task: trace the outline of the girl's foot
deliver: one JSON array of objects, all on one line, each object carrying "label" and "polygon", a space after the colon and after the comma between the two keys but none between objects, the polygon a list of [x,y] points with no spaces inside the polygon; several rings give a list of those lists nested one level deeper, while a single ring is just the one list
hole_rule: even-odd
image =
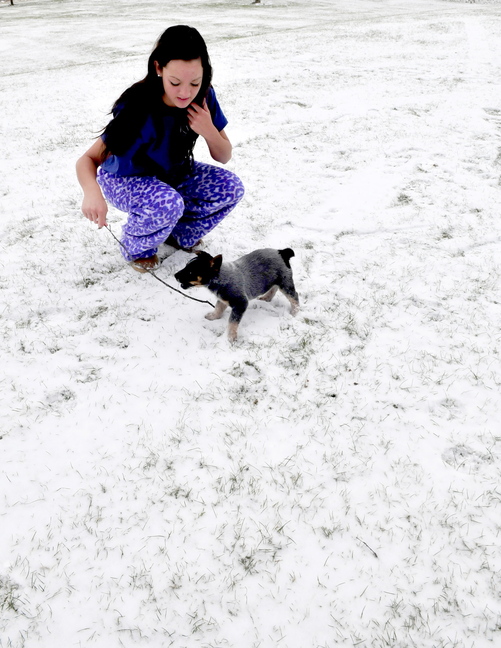
[{"label": "girl's foot", "polygon": [[182,247],[174,237],[171,234],[165,242],[165,244],[175,248],[175,249],[180,250],[187,252],[192,252],[199,248],[203,246],[203,239],[201,239],[191,247]]},{"label": "girl's foot", "polygon": [[140,258],[133,261],[130,264],[133,269],[141,273],[145,273],[156,269],[160,266],[160,262],[158,257],[156,254],[152,256],[147,258]]}]

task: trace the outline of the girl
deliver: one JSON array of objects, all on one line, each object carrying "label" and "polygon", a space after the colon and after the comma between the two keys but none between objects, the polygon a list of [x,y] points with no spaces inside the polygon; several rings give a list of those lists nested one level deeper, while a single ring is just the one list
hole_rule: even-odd
[{"label": "girl", "polygon": [[194,161],[193,149],[199,134],[205,139],[213,159],[224,164],[231,159],[232,146],[224,130],[227,122],[211,85],[212,70],[205,41],[195,28],[180,25],[168,28],[161,36],[149,58],[147,76],[124,91],[112,108],[113,118],[93,145],[77,162],[77,177],[84,191],[82,213],[100,228],[106,224],[107,202],[129,215],[122,232],[122,254],[137,271],[144,272],[158,267],[157,247],[163,242],[189,251],[229,213],[242,198],[244,191],[241,181],[232,173],[219,167]]}]

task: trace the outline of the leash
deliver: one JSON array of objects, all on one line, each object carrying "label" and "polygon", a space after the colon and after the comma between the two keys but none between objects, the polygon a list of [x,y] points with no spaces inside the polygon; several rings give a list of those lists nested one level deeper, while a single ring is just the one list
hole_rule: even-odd
[{"label": "leash", "polygon": [[[191,296],[183,292],[172,286],[159,277],[150,269],[144,270],[151,275],[161,283],[170,289],[178,293],[184,297],[197,302],[207,304],[214,308],[216,307],[210,302],[206,300],[202,300]],[[126,248],[123,244],[115,235],[112,231],[110,226],[105,225],[105,227],[118,244],[127,252]]]}]

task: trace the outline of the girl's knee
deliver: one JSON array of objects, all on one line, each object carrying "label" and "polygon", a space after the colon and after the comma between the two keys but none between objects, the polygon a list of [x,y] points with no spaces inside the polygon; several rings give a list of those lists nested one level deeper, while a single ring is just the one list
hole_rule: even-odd
[{"label": "girl's knee", "polygon": [[227,190],[227,194],[230,199],[230,203],[234,206],[238,204],[242,199],[245,193],[245,189],[243,184],[239,177],[234,174],[230,172],[231,176],[226,184]]},{"label": "girl's knee", "polygon": [[236,205],[243,197],[245,192],[244,185],[239,177],[231,171],[224,169],[219,169],[222,173],[220,178],[221,186]]},{"label": "girl's knee", "polygon": [[243,197],[245,193],[245,188],[242,181],[241,181],[239,177],[235,175],[234,177],[235,179],[235,190],[236,202],[240,202],[240,201]]},{"label": "girl's knee", "polygon": [[131,207],[131,211],[137,214],[141,214],[153,220],[161,227],[176,223],[182,217],[185,207],[183,197],[174,189],[166,184],[155,179],[151,182],[145,182],[135,196]]}]

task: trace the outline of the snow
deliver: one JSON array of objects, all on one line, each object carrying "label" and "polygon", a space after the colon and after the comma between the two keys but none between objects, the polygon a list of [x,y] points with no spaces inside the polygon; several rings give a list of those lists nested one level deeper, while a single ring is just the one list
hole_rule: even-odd
[{"label": "snow", "polygon": [[[1,292],[0,647],[95,646],[346,648],[488,648],[501,642],[500,474],[501,470],[500,324],[501,3],[434,0],[261,0],[206,0],[118,2],[19,0],[0,4]],[[228,119],[235,154],[229,165],[247,186],[244,201],[206,240],[206,250],[230,260],[258,247],[293,247],[292,264],[302,311],[293,319],[283,295],[269,303],[253,302],[241,325],[235,347],[226,341],[226,320],[206,321],[208,307],[185,299],[150,276],[134,273],[123,261],[113,236],[82,218],[74,164],[106,122],[110,106],[123,89],[143,75],[154,40],[170,23],[196,25],[207,39],[215,72],[214,84]],[[157,276],[168,283],[191,256],[179,251],[165,259]],[[109,223],[117,235],[125,215],[111,209]],[[200,143],[196,158],[209,162],[207,149]]]}]

